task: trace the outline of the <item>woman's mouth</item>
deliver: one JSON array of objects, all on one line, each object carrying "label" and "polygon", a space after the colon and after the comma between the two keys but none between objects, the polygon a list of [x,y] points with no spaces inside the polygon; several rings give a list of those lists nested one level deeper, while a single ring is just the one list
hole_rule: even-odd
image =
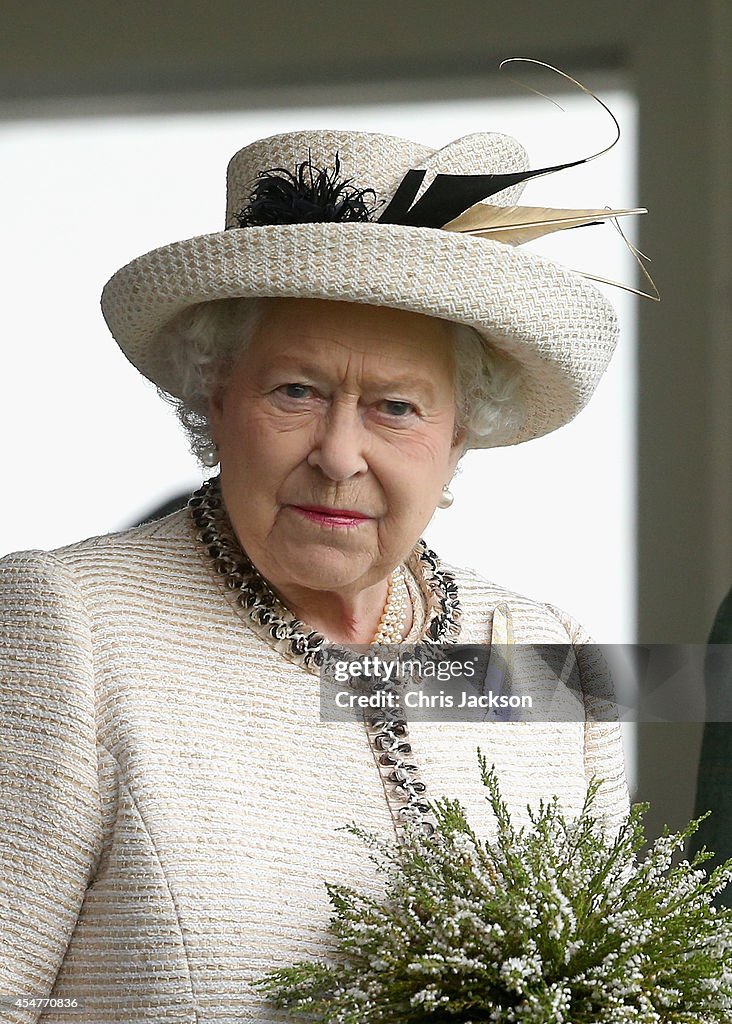
[{"label": "woman's mouth", "polygon": [[353,527],[364,523],[373,518],[356,510],[331,508],[320,506],[310,506],[290,505],[291,509],[304,518],[324,526],[339,527]]}]

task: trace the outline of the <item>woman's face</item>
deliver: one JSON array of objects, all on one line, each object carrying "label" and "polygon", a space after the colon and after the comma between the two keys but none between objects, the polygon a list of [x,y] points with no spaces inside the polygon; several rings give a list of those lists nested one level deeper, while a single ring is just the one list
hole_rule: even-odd
[{"label": "woman's face", "polygon": [[462,436],[453,444],[455,404],[451,339],[447,322],[407,311],[353,303],[295,298],[272,301],[252,340],[237,360],[222,392],[211,402],[210,417],[213,436],[219,449],[224,500],[238,538],[257,568],[276,588],[286,591],[289,586],[352,593],[383,580],[408,554],[434,512],[442,488],[451,478],[461,451]]}]

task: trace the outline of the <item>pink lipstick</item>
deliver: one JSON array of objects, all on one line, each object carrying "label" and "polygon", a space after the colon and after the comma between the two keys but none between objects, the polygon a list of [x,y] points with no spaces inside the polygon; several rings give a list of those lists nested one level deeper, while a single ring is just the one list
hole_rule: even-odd
[{"label": "pink lipstick", "polygon": [[306,506],[292,505],[289,507],[304,518],[324,526],[339,527],[353,527],[368,521],[371,517],[355,510],[330,508],[321,506]]}]

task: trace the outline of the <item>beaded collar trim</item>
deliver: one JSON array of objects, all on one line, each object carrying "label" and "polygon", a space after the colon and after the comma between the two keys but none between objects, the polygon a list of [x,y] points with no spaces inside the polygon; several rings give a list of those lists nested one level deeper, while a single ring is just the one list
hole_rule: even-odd
[{"label": "beaded collar trim", "polygon": [[[236,599],[253,630],[287,658],[318,675],[328,647],[334,647],[324,636],[293,616],[282,603],[242,549],[232,529],[221,495],[219,476],[205,482],[191,497],[188,503],[197,531],[197,535],[227,587],[237,592]],[[428,611],[420,643],[429,644],[456,643],[459,636],[461,612],[456,583],[452,574],[441,567],[437,556],[420,538],[405,562],[413,572],[427,601]]]}]

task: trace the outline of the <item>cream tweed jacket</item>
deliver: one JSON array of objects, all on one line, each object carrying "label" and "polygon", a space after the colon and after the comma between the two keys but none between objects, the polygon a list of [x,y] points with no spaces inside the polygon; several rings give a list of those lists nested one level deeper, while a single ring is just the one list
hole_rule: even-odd
[{"label": "cream tweed jacket", "polygon": [[[318,677],[287,661],[252,631],[232,605],[199,540],[187,509],[157,522],[50,551],[19,551],[0,560],[0,997],[1,1022],[132,1022],[136,1024],[285,1021],[287,1016],[268,1005],[250,983],[273,967],[325,954],[331,909],[324,882],[341,882],[378,895],[382,883],[362,841],[340,827],[352,821],[394,840],[397,803],[387,788],[362,721],[328,722],[320,718]],[[566,812],[579,813],[592,774],[605,777],[596,807],[613,833],[629,810],[620,725],[589,720],[574,722],[412,722],[409,739],[429,797],[457,797],[486,838],[494,828],[477,764],[477,745],[496,767],[510,809],[528,822],[526,806],[557,794]],[[601,668],[586,654],[589,638],[574,620],[554,606],[530,600],[464,570],[454,569],[463,611],[462,642],[489,643],[501,608],[502,631],[510,621],[514,642],[573,643],[584,687]],[[51,1001],[44,1007],[11,1008],[7,1000],[20,996]]]}]

